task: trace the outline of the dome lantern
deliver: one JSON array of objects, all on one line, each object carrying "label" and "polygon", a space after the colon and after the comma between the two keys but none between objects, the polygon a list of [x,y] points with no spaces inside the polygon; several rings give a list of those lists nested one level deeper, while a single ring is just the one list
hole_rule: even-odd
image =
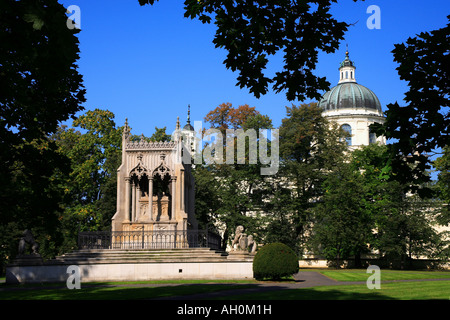
[{"label": "dome lantern", "polygon": [[345,60],[340,63],[339,71],[340,75],[340,79],[338,83],[351,82],[352,82],[356,83],[355,74],[355,70],[356,68],[354,62],[349,59],[349,55],[348,48],[347,48]]}]

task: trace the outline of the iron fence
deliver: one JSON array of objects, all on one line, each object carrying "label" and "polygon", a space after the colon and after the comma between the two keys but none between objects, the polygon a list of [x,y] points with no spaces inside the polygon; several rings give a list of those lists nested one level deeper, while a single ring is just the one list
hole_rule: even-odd
[{"label": "iron fence", "polygon": [[221,246],[221,237],[213,232],[206,230],[161,230],[157,231],[106,231],[80,232],[78,235],[78,245],[79,249],[163,249],[186,248],[209,248],[219,250]]}]

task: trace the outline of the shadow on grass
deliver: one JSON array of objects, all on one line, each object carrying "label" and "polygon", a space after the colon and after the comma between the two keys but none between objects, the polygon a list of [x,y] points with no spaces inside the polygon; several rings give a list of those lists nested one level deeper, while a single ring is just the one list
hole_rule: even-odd
[{"label": "shadow on grass", "polygon": [[[325,286],[302,288],[297,288],[285,283],[279,282],[275,284],[265,283],[246,287],[241,287],[229,290],[228,289],[214,292],[193,294],[186,296],[178,296],[166,297],[170,300],[181,300],[185,299],[192,300],[237,300],[241,301],[250,300],[396,300],[393,297],[385,295],[378,290],[368,290],[365,285],[351,285]],[[297,282],[304,282],[304,280],[298,280]],[[290,284],[294,283],[291,280]]]},{"label": "shadow on grass", "polygon": [[186,285],[162,286],[154,286],[150,285],[142,286],[125,286],[103,285],[82,285],[80,290],[70,290],[66,288],[53,288],[49,287],[35,288],[9,288],[13,290],[0,290],[0,300],[128,300],[151,299],[160,299],[169,298],[175,296],[188,296],[194,294],[206,294],[224,290],[239,290],[253,285],[237,284],[239,285],[227,284],[184,284]]},{"label": "shadow on grass", "polygon": [[275,288],[266,287],[261,291],[250,292],[242,294],[238,294],[219,297],[216,299],[231,300],[395,300],[394,298],[384,295],[378,291],[364,292],[354,292],[346,290],[342,287],[338,286],[332,289],[328,286],[325,291],[318,288],[283,289]]},{"label": "shadow on grass", "polygon": [[233,300],[239,301],[252,300],[342,300],[398,300],[449,299],[450,281],[397,282],[382,284],[381,290],[369,290],[365,284],[349,284],[325,285],[313,287],[299,287],[304,280],[286,282],[243,284],[176,284],[170,285],[166,284],[104,285],[82,285],[80,290],[70,290],[66,288],[51,287],[31,288],[9,288],[13,290],[4,288],[0,289],[0,300],[139,300],[143,299],[152,300]]}]

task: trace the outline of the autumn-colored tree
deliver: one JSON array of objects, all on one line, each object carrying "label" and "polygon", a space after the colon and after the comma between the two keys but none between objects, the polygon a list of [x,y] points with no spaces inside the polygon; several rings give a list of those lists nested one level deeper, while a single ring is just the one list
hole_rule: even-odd
[{"label": "autumn-colored tree", "polygon": [[252,117],[260,114],[259,111],[255,111],[255,107],[251,107],[247,104],[243,104],[245,105],[240,105],[238,108],[230,110],[230,125],[231,123],[233,129],[244,128],[244,127],[248,120]]},{"label": "autumn-colored tree", "polygon": [[231,117],[230,118],[230,113],[233,108],[231,103],[222,103],[217,107],[213,110],[209,112],[208,113],[205,117],[204,120],[211,125],[211,127],[218,129],[223,133],[230,127]]},{"label": "autumn-colored tree", "polygon": [[251,107],[247,104],[241,105],[237,107],[239,108],[234,108],[231,103],[227,102],[228,103],[223,103],[207,114],[204,119],[213,128],[219,129],[223,133],[225,133],[226,129],[236,129],[243,128],[245,123],[253,116],[260,114],[259,111],[255,111],[255,107]]}]

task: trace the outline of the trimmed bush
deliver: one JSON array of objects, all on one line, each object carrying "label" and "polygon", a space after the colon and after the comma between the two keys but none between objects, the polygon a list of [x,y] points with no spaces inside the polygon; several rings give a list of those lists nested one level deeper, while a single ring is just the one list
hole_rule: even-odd
[{"label": "trimmed bush", "polygon": [[283,277],[290,276],[298,272],[299,268],[299,264],[298,257],[292,249],[283,243],[271,243],[273,244],[268,244],[259,249],[256,254],[253,261],[253,273],[256,280],[271,279],[278,280]]}]

